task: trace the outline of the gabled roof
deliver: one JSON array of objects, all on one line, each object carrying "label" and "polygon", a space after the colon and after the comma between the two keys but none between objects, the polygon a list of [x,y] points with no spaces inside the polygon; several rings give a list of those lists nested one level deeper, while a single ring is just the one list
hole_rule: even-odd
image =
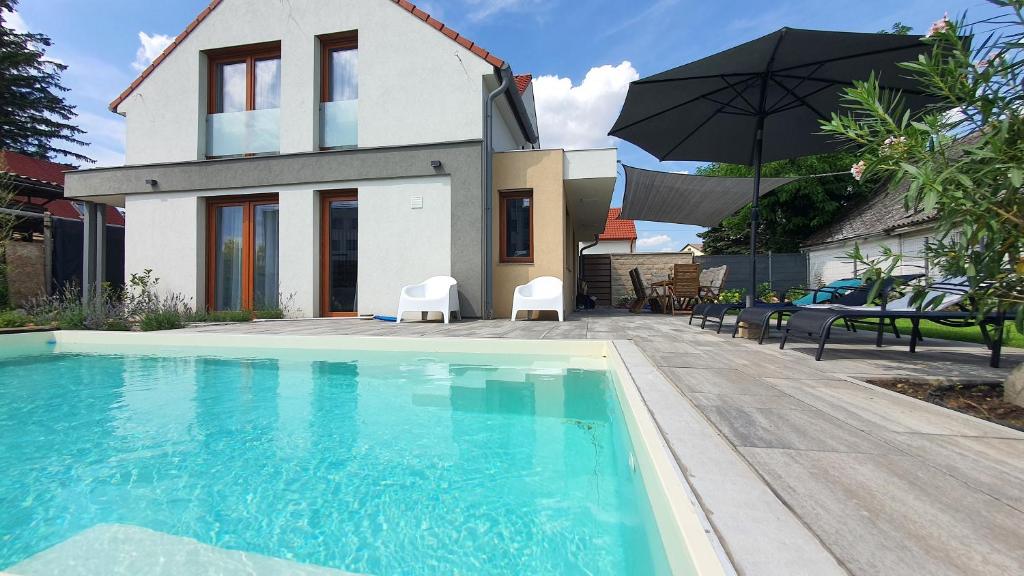
[{"label": "gabled roof", "polygon": [[634,221],[625,219],[618,219],[622,208],[611,208],[608,212],[604,232],[599,235],[599,240],[636,240],[637,234]]},{"label": "gabled roof", "polygon": [[[496,68],[501,68],[505,65],[505,61],[455,31],[406,0],[390,0],[450,39],[484,60]],[[140,74],[107,108],[112,112],[116,112],[117,107],[140,85],[171,52],[189,36],[194,29],[204,21],[209,14],[221,4],[223,0],[213,0]],[[525,86],[519,92],[525,91]],[[517,86],[519,81],[517,76]]]},{"label": "gabled roof", "polygon": [[927,211],[920,208],[907,210],[905,200],[909,187],[909,182],[905,181],[899,186],[882,186],[876,195],[850,208],[846,215],[829,226],[815,232],[802,243],[807,247],[868,236],[888,233],[893,230],[924,224],[936,218],[936,211]]},{"label": "gabled roof", "polygon": [[516,83],[517,89],[520,94],[524,93],[531,83],[533,78],[531,74],[525,74],[521,75],[515,75],[514,79]]},{"label": "gabled roof", "polygon": [[64,186],[64,172],[74,167],[31,157],[16,152],[6,151],[0,151],[0,171],[11,175],[45,184],[62,187]]}]

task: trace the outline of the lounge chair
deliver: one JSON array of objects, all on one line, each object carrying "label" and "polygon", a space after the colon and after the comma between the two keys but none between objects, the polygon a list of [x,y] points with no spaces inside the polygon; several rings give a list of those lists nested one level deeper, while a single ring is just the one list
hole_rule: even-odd
[{"label": "lounge chair", "polygon": [[461,321],[461,314],[456,280],[448,276],[434,276],[421,283],[403,287],[396,317],[396,323],[400,323],[404,312],[441,312],[445,324],[449,323],[451,312],[455,312]]},{"label": "lounge chair", "polygon": [[816,288],[789,303],[768,304],[764,303],[748,308],[741,309],[734,326],[732,337],[736,337],[741,326],[749,329],[760,328],[758,343],[761,344],[769,331],[772,319],[774,318],[778,329],[782,330],[782,322],[784,318],[804,308],[827,305],[831,302],[851,306],[858,306],[866,304],[869,290],[860,279],[850,278],[834,281],[823,287]]},{"label": "lounge chair", "polygon": [[511,321],[515,321],[518,311],[547,310],[557,311],[558,322],[563,321],[564,294],[562,280],[549,276],[543,276],[534,279],[524,285],[516,286],[514,293]]},{"label": "lounge chair", "polygon": [[[909,319],[912,325],[910,344],[910,351],[915,353],[917,344],[921,337],[919,326],[922,319],[946,325],[962,327],[969,326],[979,326],[987,346],[991,349],[990,366],[999,367],[1004,325],[1006,320],[1013,320],[1015,315],[1004,313],[990,314],[979,317],[977,313],[966,311],[953,311],[948,309],[962,303],[968,290],[967,278],[954,278],[931,284],[923,303],[932,304],[941,297],[941,301],[936,304],[936,309],[924,311],[910,305],[911,297],[907,296],[887,305],[855,307],[841,306],[802,310],[791,315],[780,345],[780,350],[792,336],[805,334],[818,342],[815,359],[820,360],[834,323],[838,321],[851,322],[862,322],[873,319],[878,329],[875,346],[881,347],[882,343],[882,327],[886,320],[894,324],[899,319]],[[993,329],[994,334],[989,334],[989,328]]]}]

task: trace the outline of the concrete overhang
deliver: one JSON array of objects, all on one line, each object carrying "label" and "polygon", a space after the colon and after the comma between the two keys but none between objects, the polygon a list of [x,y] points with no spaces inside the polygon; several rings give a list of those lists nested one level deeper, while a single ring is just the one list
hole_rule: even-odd
[{"label": "concrete overhang", "polygon": [[601,233],[604,228],[617,176],[617,150],[613,149],[575,150],[564,152],[563,176],[567,203],[574,208],[575,217],[574,231],[578,239],[588,238]]}]

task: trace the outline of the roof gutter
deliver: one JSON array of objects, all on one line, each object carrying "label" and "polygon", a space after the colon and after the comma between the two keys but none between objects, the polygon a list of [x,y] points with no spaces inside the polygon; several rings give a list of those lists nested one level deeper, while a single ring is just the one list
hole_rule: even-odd
[{"label": "roof gutter", "polygon": [[[536,127],[531,120],[521,95],[518,90],[505,90],[506,96],[517,123],[526,141],[531,144],[531,148],[539,146],[539,135]],[[494,72],[500,77],[502,85],[508,82],[514,85],[514,79],[511,68],[506,64]]]}]

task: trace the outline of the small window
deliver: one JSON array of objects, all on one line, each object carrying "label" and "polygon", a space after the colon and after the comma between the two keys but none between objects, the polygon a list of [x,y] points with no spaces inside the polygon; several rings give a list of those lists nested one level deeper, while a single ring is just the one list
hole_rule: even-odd
[{"label": "small window", "polygon": [[532,190],[520,191],[503,191],[499,193],[500,203],[500,261],[510,263],[533,263],[533,213]]},{"label": "small window", "polygon": [[354,31],[320,37],[321,49],[321,68],[320,89],[321,111],[321,133],[320,148],[325,149],[356,147],[358,138],[358,38]]}]

